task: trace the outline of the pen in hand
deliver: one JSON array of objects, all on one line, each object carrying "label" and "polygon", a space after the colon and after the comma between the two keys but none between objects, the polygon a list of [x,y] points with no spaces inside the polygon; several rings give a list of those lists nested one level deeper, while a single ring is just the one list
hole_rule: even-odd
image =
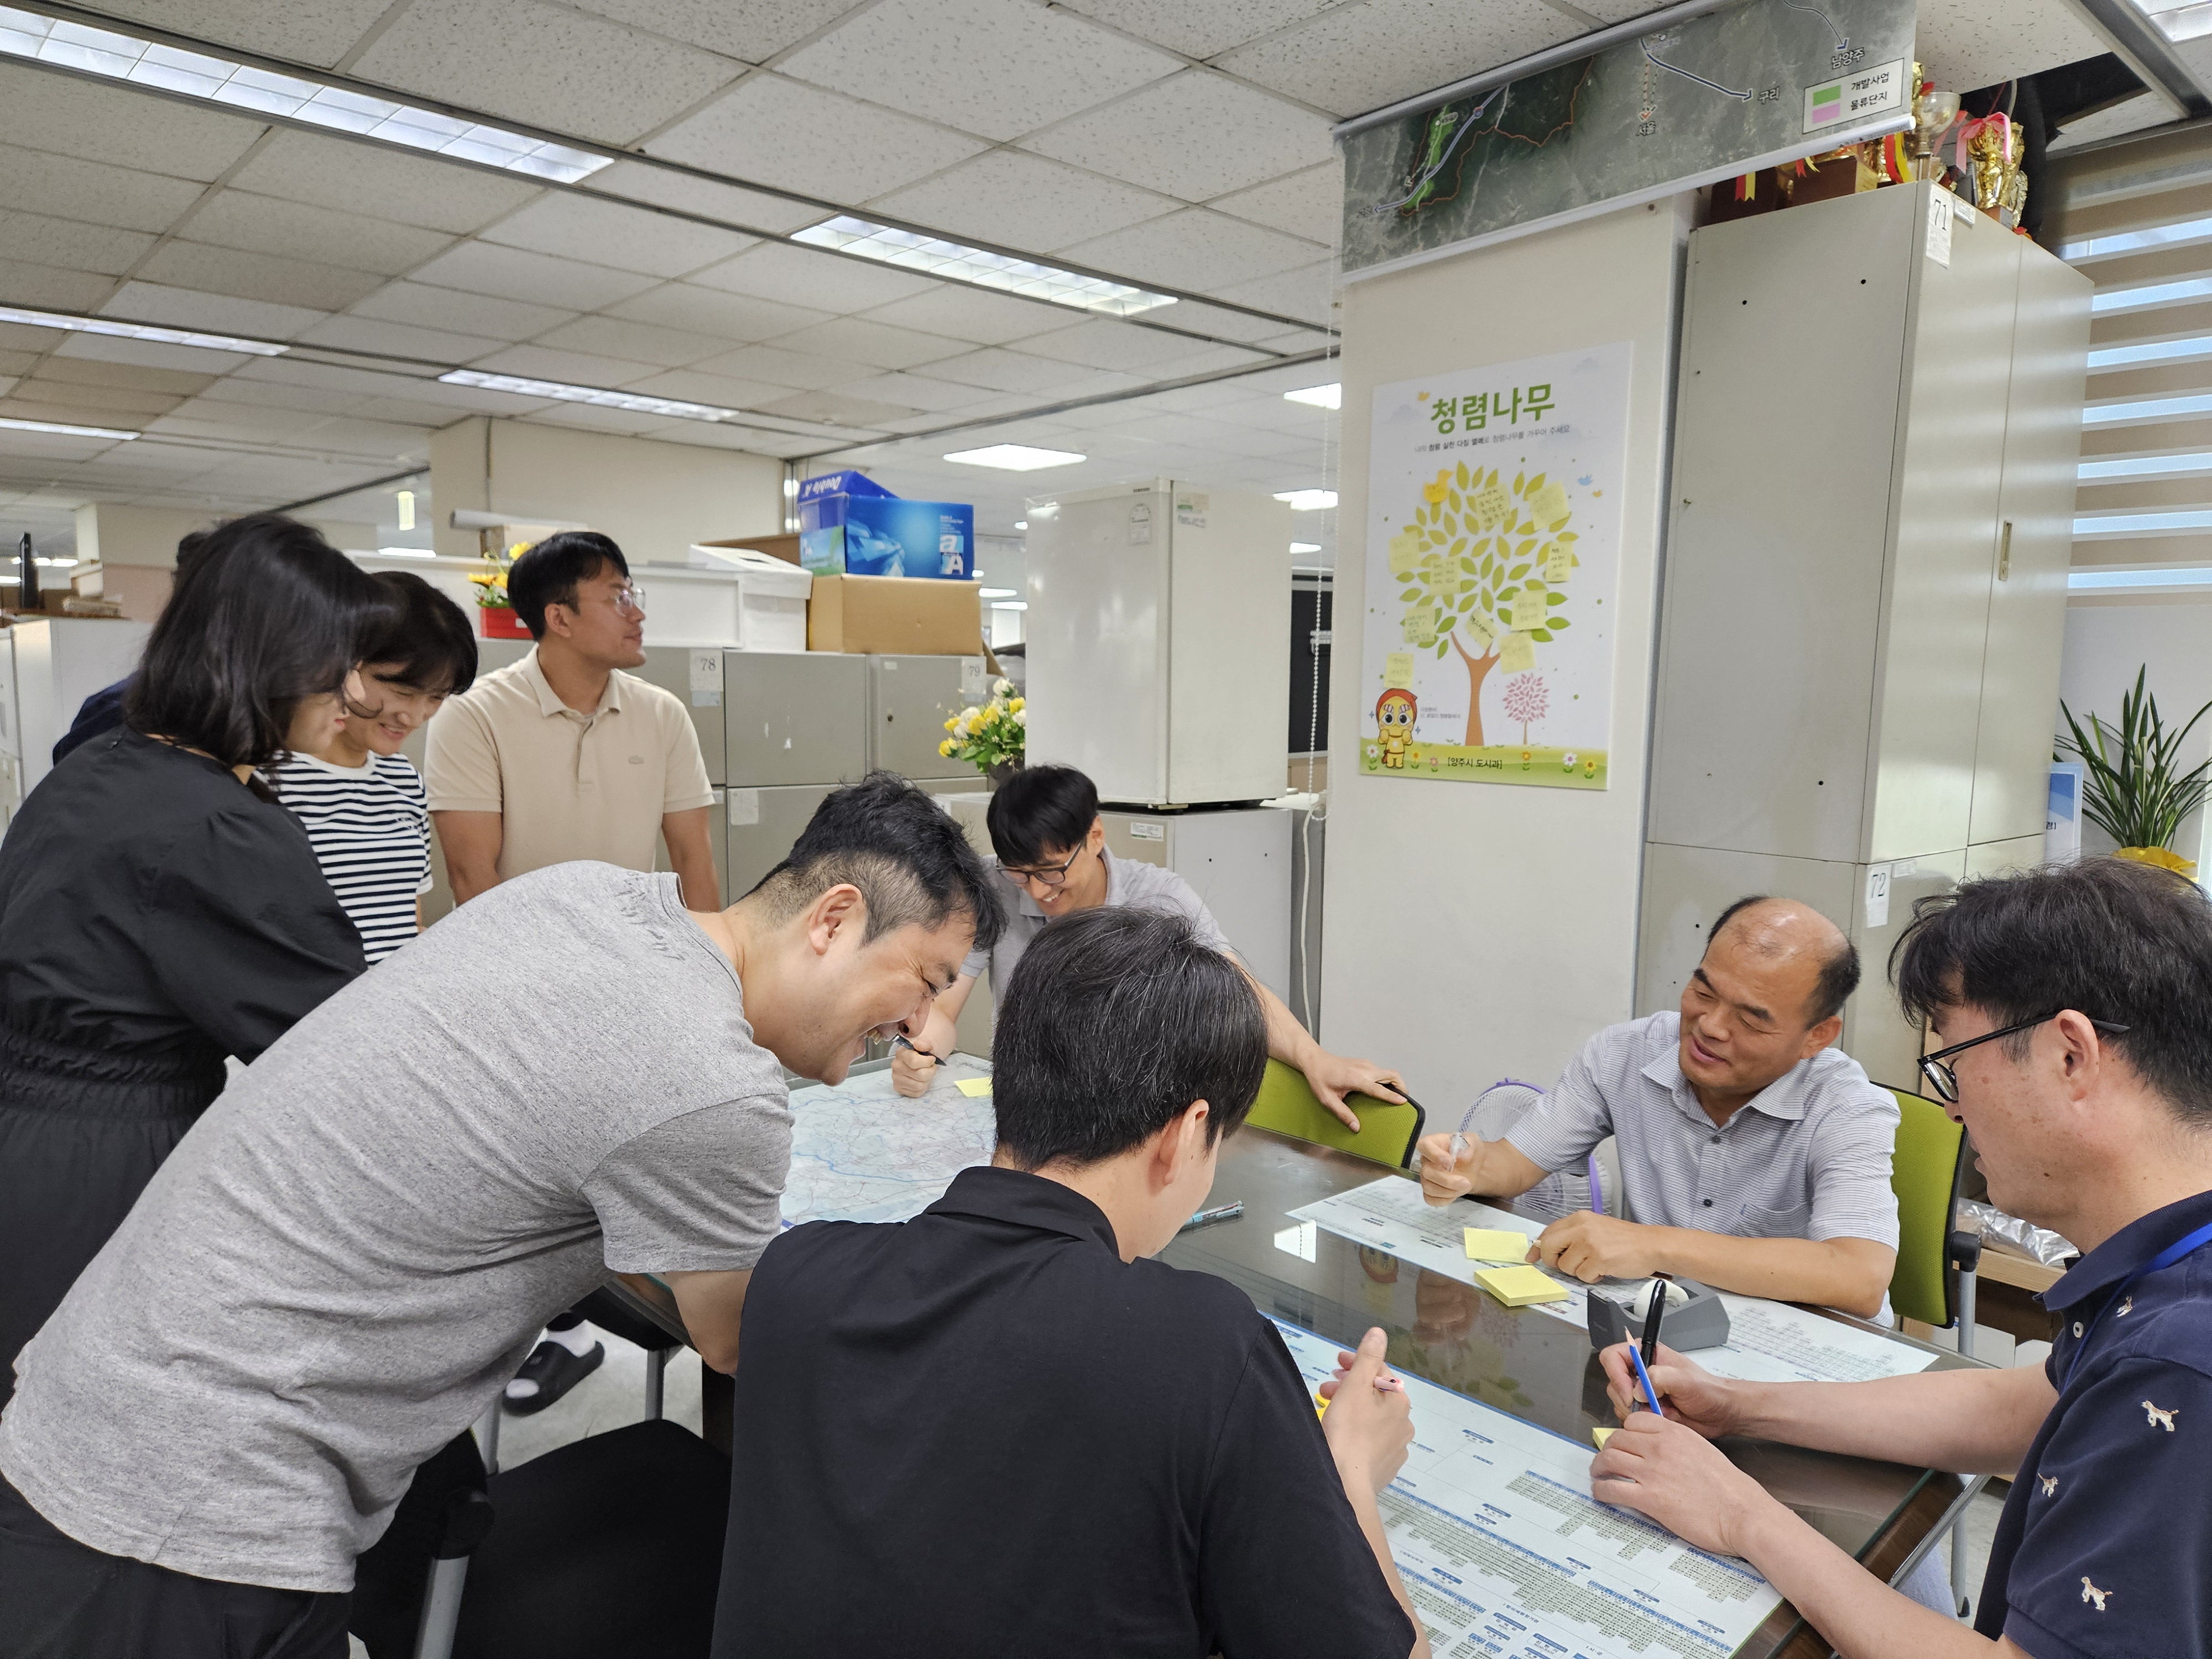
[{"label": "pen in hand", "polygon": [[1656,1274],[1650,1286],[1650,1303],[1646,1316],[1640,1350],[1631,1348],[1631,1358],[1653,1413],[1662,1416],[1658,1396],[1648,1368],[1655,1360],[1669,1284],[1667,1274]]},{"label": "pen in hand", "polygon": [[895,1034],[891,1041],[894,1047],[902,1047],[933,1065],[939,1063],[939,1057],[930,1051],[921,1049],[916,1045],[902,1032]]}]

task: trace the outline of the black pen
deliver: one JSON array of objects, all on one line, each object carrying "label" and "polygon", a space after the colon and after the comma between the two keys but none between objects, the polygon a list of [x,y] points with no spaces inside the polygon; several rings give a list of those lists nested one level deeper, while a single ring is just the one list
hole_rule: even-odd
[{"label": "black pen", "polygon": [[1656,1362],[1656,1352],[1667,1299],[1667,1291],[1671,1281],[1666,1273],[1655,1273],[1651,1301],[1646,1317],[1641,1344],[1641,1356],[1646,1369]]}]

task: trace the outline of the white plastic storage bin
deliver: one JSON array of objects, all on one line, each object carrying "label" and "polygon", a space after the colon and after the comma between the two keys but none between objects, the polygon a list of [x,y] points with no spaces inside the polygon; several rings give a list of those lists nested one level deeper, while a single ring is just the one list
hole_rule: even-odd
[{"label": "white plastic storage bin", "polygon": [[732,574],[738,578],[735,648],[747,651],[801,652],[807,650],[807,609],[813,578],[807,571],[768,554],[745,548],[693,545],[689,561],[695,568]]}]

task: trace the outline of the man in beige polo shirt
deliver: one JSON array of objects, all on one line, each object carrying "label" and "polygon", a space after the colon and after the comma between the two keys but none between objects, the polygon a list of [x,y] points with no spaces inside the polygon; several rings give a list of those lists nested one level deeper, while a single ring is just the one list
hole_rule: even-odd
[{"label": "man in beige polo shirt", "polygon": [[[594,860],[643,872],[654,868],[657,839],[665,839],[687,910],[715,912],[721,903],[708,834],[712,792],[694,725],[680,699],[623,671],[644,662],[642,605],[617,544],[595,532],[567,532],[548,538],[517,558],[508,574],[508,597],[537,644],[522,662],[478,678],[465,694],[449,699],[428,726],[427,793],[457,905],[507,879],[551,864]],[[527,1414],[551,1405],[604,1361],[605,1350],[577,1310],[555,1318],[506,1393],[507,1409]]]}]

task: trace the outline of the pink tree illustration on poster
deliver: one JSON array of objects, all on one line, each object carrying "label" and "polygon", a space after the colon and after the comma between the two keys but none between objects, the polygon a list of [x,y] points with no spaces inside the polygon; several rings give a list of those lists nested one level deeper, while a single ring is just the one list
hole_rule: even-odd
[{"label": "pink tree illustration on poster", "polygon": [[1548,693],[1542,677],[1534,672],[1521,674],[1507,683],[1503,692],[1503,708],[1509,720],[1522,724],[1523,745],[1528,742],[1528,728],[1531,723],[1541,720],[1548,709]]}]

